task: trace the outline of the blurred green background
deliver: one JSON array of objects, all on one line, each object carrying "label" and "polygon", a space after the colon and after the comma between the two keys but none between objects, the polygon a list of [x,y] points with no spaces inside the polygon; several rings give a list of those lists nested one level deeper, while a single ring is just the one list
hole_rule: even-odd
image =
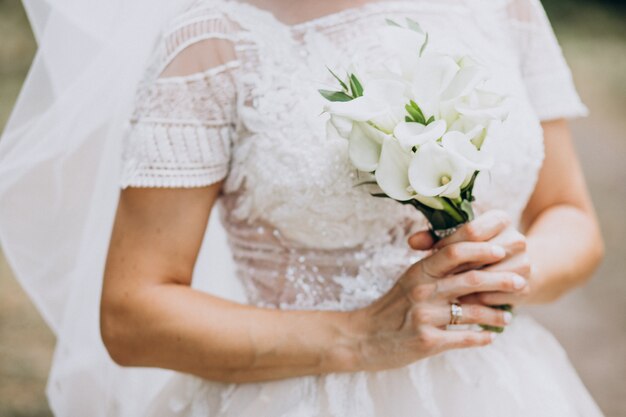
[{"label": "blurred green background", "polygon": [[[602,224],[607,246],[606,260],[590,284],[575,291],[554,305],[532,309],[531,313],[554,332],[566,349],[582,378],[608,417],[626,417],[626,398],[624,391],[626,372],[626,275],[626,224],[624,210],[626,203],[626,172],[623,165],[626,158],[626,33],[626,2],[619,0],[592,1],[578,0],[545,0],[544,3],[573,72],[581,96],[592,112],[590,117],[571,122],[576,143]],[[51,417],[44,391],[54,345],[54,338],[15,279],[0,251],[0,417]],[[35,46],[22,6],[18,0],[0,0],[0,130],[4,126],[34,54]]]}]

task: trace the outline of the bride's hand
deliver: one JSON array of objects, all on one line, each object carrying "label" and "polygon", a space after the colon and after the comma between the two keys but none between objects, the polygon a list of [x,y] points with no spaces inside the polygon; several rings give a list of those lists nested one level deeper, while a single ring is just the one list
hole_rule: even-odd
[{"label": "bride's hand", "polygon": [[[488,345],[494,338],[492,332],[468,330],[445,330],[451,319],[451,303],[469,294],[480,292],[515,292],[525,284],[524,279],[512,272],[500,271],[473,270],[455,273],[465,265],[490,265],[500,261],[506,257],[506,251],[500,246],[492,243],[459,241],[449,244],[413,265],[402,275],[390,291],[370,306],[353,312],[353,324],[357,329],[361,340],[360,344],[359,361],[362,368],[368,370],[384,369],[403,365],[451,349]],[[478,304],[464,304],[461,324],[486,324],[494,326],[506,326],[511,317],[508,313]],[[487,225],[494,236],[500,233],[507,226],[504,220]]]},{"label": "bride's hand", "polygon": [[[513,227],[507,214],[497,210],[492,210],[482,215],[472,222],[465,225],[452,235],[434,244],[429,233],[419,233],[409,238],[409,243],[412,248],[420,250],[431,249],[440,250],[447,246],[458,242],[469,241],[478,242],[482,241],[501,246],[505,249],[507,254],[505,258],[499,262],[482,268],[483,271],[502,272],[513,272],[525,279],[527,285],[515,292],[477,292],[461,298],[461,302],[465,303],[489,305],[519,305],[524,303],[529,296],[532,286],[530,282],[531,266],[526,246],[526,237]],[[497,223],[506,225],[498,233],[493,234],[496,229],[492,226]],[[480,267],[480,265],[463,265],[460,270],[468,270]]]}]

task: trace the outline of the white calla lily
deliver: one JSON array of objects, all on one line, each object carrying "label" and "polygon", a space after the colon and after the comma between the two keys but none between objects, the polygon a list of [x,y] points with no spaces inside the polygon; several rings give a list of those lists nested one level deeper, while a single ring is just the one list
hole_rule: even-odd
[{"label": "white calla lily", "polygon": [[484,119],[478,119],[465,116],[460,116],[450,127],[449,131],[458,131],[467,135],[476,148],[480,149],[487,135],[488,129],[486,125],[490,122]]},{"label": "white calla lily", "polygon": [[364,96],[362,96],[346,102],[332,102],[326,105],[325,111],[335,116],[346,118],[351,120],[364,122],[369,120],[384,111],[380,104]]},{"label": "white calla lily", "polygon": [[449,131],[458,131],[466,134],[471,137],[478,135],[481,131],[485,129],[485,122],[483,119],[479,119],[461,115],[462,116],[458,117],[450,127]]},{"label": "white calla lily", "polygon": [[459,70],[459,66],[451,57],[443,55],[428,55],[419,58],[413,69],[414,76],[411,90],[414,100],[420,107],[427,119],[431,116],[439,117],[437,114],[442,97],[442,93],[447,89]]},{"label": "white calla lily", "polygon": [[444,92],[441,97],[442,101],[452,100],[469,94],[477,85],[486,79],[486,74],[482,67],[474,66],[466,66],[460,68]]},{"label": "white calla lily", "polygon": [[410,184],[415,191],[419,194],[426,197],[434,197],[438,196],[447,197],[454,199],[460,196],[461,187],[466,178],[469,168],[460,158],[445,149],[436,142],[427,142],[419,148],[410,163],[408,174]]},{"label": "white calla lily", "polygon": [[437,120],[427,125],[411,122],[402,122],[398,124],[394,130],[394,135],[398,140],[402,147],[407,150],[411,150],[414,146],[418,146],[429,141],[436,140],[442,137],[446,131],[446,122],[443,120]]},{"label": "white calla lily", "polygon": [[350,135],[353,127],[353,121],[348,118],[331,114],[330,119],[329,117],[329,122],[334,128],[340,136],[347,139]]},{"label": "white calla lily", "polygon": [[456,122],[460,116],[455,107],[455,100],[448,100],[446,101],[440,102],[438,110],[440,120],[445,120],[448,127],[452,125]]},{"label": "white calla lily", "polygon": [[411,160],[411,153],[404,150],[394,138],[388,138],[383,143],[380,161],[375,173],[376,180],[381,189],[390,197],[396,200],[403,201],[410,200],[414,195],[410,190],[410,185],[408,175],[408,171]]},{"label": "white calla lily", "polygon": [[349,137],[349,157],[353,165],[359,170],[367,172],[372,172],[377,169],[381,155],[382,146],[383,142],[388,136],[364,122],[355,122]]},{"label": "white calla lily", "polygon": [[404,119],[404,104],[408,101],[406,96],[407,86],[404,82],[393,79],[371,79],[364,88],[363,96],[344,102],[332,102],[327,105],[326,110],[333,115],[361,122],[370,121],[387,132],[392,132],[398,122]]},{"label": "white calla lily", "polygon": [[460,158],[467,166],[473,170],[489,170],[493,164],[493,158],[488,152],[479,150],[472,142],[470,137],[462,132],[453,131],[445,134],[441,141],[443,148]]},{"label": "white calla lily", "polygon": [[507,116],[509,111],[507,101],[500,95],[496,93],[480,89],[476,89],[468,95],[459,100],[455,105],[455,109],[462,115],[477,119],[498,120],[504,120]]}]

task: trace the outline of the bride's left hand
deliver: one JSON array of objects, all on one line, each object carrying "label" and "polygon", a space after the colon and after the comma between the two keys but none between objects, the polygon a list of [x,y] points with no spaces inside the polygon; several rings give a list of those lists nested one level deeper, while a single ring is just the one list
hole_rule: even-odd
[{"label": "bride's left hand", "polygon": [[[513,272],[525,278],[528,284],[519,291],[510,293],[498,292],[484,292],[471,294],[458,301],[463,303],[491,305],[502,305],[506,304],[517,306],[525,303],[531,295],[532,288],[531,277],[531,265],[527,250],[526,237],[512,226],[509,216],[504,212],[496,210],[492,210],[478,217],[473,221],[460,227],[454,234],[434,244],[429,232],[421,232],[409,237],[409,245],[415,250],[426,250],[431,249],[438,250],[451,244],[462,241],[472,241],[476,242],[483,241],[494,243],[505,248],[508,256],[499,262],[480,269],[490,271],[502,271]],[[465,265],[462,269],[456,272],[473,269],[478,266],[472,265]],[[503,228],[494,226],[503,222],[508,225]]]}]

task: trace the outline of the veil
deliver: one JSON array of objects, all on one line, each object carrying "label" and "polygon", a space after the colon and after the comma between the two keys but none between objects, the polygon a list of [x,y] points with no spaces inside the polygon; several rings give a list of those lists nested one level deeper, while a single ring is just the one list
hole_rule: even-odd
[{"label": "veil", "polygon": [[[143,416],[151,398],[174,372],[154,369],[122,368],[113,363],[102,344],[99,332],[99,302],[104,265],[118,198],[122,142],[132,110],[135,92],[164,24],[195,0],[110,0],[105,2],[92,0],[23,0],[38,44],[38,50],[13,112],[0,141],[0,243],[11,268],[57,338],[46,394],[55,416]],[[242,299],[241,289],[232,277],[232,263],[220,224],[212,218],[194,274],[194,286],[228,298]],[[216,276],[221,280],[206,280],[207,275]],[[209,255],[220,262],[206,262]]]}]

